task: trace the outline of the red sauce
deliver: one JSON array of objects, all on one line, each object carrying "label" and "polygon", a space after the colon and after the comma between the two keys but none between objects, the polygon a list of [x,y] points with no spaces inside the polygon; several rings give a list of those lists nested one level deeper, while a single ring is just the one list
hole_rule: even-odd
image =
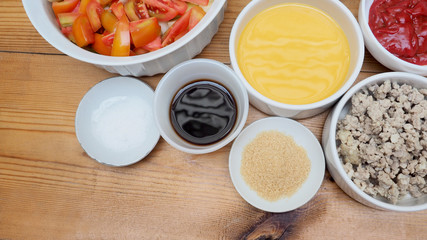
[{"label": "red sauce", "polygon": [[420,65],[427,65],[427,0],[374,0],[369,13],[369,25],[373,33],[379,42],[390,52],[396,56],[408,62]]}]

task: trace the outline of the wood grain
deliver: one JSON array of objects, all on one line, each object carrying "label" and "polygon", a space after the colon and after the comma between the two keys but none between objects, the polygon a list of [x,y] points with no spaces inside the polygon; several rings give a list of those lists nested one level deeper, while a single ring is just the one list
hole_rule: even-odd
[{"label": "wood grain", "polygon": [[[412,213],[400,213],[374,210],[358,203],[342,192],[327,172],[321,188],[314,199],[295,211],[282,214],[271,214],[253,208],[240,197],[232,185],[228,170],[228,156],[230,145],[214,153],[202,155],[191,155],[177,151],[161,140],[150,155],[142,161],[129,167],[115,168],[102,165],[88,157],[80,146],[75,136],[74,125],[75,112],[82,97],[95,83],[115,75],[64,55],[48,44],[31,25],[19,0],[0,0],[0,239],[427,239],[427,211]],[[234,20],[249,0],[231,0],[219,31],[210,44],[198,57],[214,59],[229,65],[228,44],[229,35]],[[390,70],[382,66],[367,52],[358,81],[374,74]],[[315,117],[300,121],[320,139],[323,125],[328,111]],[[247,124],[267,116],[251,106]],[[140,78],[154,89],[162,75]],[[342,0],[356,16],[359,1]]]}]

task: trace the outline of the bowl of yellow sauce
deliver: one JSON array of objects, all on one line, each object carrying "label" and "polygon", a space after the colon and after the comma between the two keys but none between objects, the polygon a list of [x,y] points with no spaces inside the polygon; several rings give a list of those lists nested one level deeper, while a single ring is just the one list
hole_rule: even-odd
[{"label": "bowl of yellow sauce", "polygon": [[239,15],[235,22],[231,33],[229,46],[231,63],[233,68],[246,87],[252,105],[267,114],[295,118],[306,118],[322,112],[332,105],[349,89],[356,79],[362,66],[364,55],[364,44],[362,34],[357,21],[347,7],[339,1],[333,0],[254,0],[247,5]]}]

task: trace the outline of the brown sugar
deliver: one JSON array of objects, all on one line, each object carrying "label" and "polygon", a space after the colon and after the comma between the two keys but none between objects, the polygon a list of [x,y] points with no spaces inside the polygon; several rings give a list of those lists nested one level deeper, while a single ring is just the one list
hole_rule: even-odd
[{"label": "brown sugar", "polygon": [[241,167],[240,171],[243,178],[250,188],[256,191],[259,196],[269,201],[276,201],[282,198],[292,196],[302,185],[308,177],[311,167],[311,163],[304,148],[296,144],[293,138],[282,133],[274,130],[259,133],[254,140],[245,146],[242,156]]}]

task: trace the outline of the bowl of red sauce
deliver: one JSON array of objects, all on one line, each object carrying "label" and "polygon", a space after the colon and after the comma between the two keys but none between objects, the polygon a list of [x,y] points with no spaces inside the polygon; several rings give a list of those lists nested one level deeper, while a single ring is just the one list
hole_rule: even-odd
[{"label": "bowl of red sauce", "polygon": [[388,68],[397,71],[403,71],[417,74],[427,76],[427,2],[424,0],[368,0],[364,1],[360,1],[359,12],[359,22],[364,38],[366,47],[376,60]]}]

